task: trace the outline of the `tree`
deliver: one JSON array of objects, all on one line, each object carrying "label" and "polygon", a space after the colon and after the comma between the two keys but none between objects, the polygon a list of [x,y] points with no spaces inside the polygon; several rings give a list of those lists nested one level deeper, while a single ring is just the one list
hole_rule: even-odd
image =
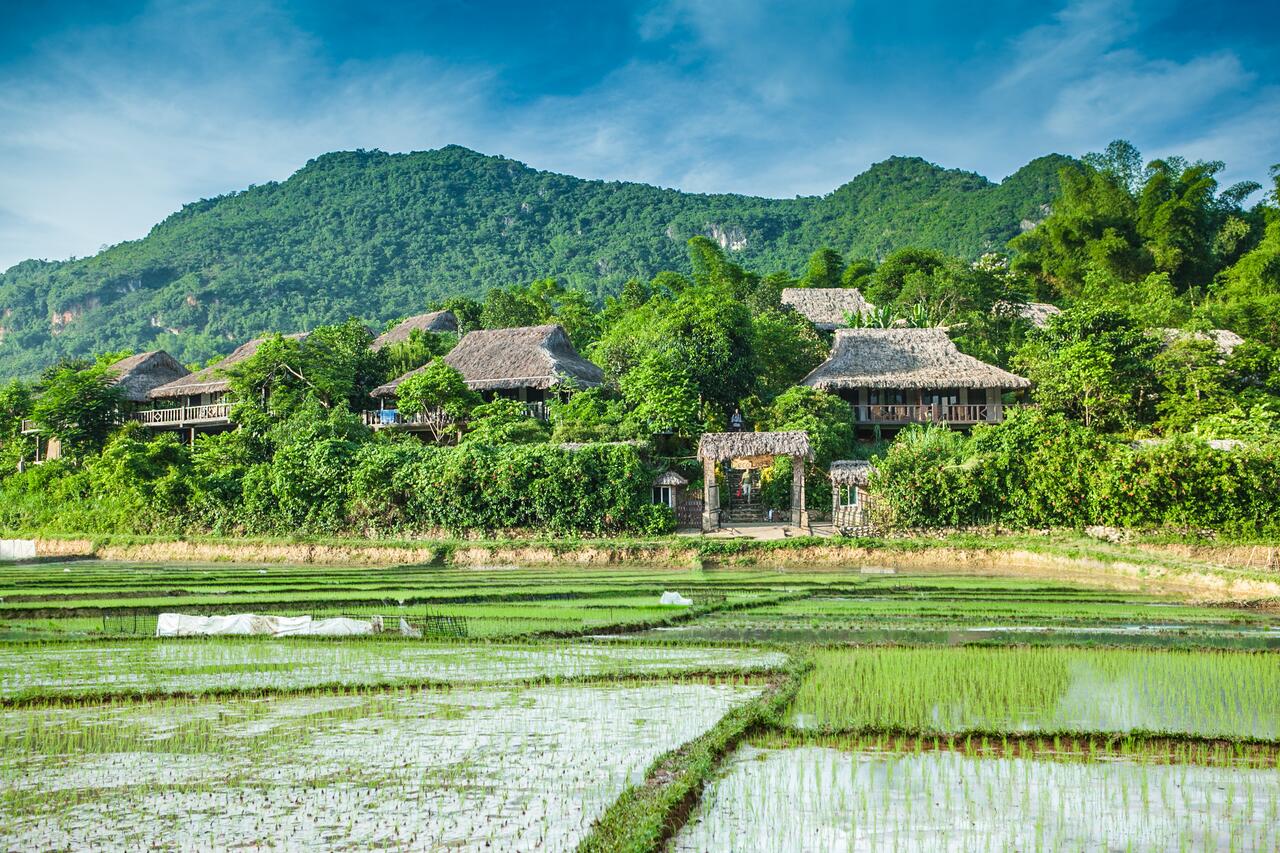
[{"label": "tree", "polygon": [[38,396],[32,405],[32,417],[43,433],[60,440],[64,454],[76,459],[100,450],[119,421],[123,397],[114,383],[115,378],[102,364],[85,368],[63,367],[43,382]]},{"label": "tree", "polygon": [[701,414],[697,386],[687,364],[683,363],[675,351],[668,349],[659,349],[650,353],[635,367],[624,374],[620,380],[620,390],[631,411],[629,420],[636,425],[637,431],[646,434],[671,434],[683,437],[693,437],[701,432]]},{"label": "tree", "polygon": [[312,399],[323,409],[360,410],[366,406],[369,390],[382,382],[387,372],[385,356],[370,349],[372,334],[360,321],[350,320],[340,325],[319,327],[305,337],[272,335],[264,339],[252,356],[227,368],[233,405],[231,419],[255,433],[265,433],[275,423],[289,418]]},{"label": "tree", "polygon": [[796,384],[825,360],[828,347],[819,337],[812,324],[792,309],[760,312],[751,318],[752,346],[757,362],[762,368],[757,372],[754,395],[766,404]]},{"label": "tree", "polygon": [[805,272],[801,279],[800,286],[810,288],[837,288],[842,286],[841,276],[845,266],[844,261],[838,252],[827,247],[823,247],[813,253],[808,261]]},{"label": "tree", "polygon": [[549,436],[550,428],[547,423],[528,416],[525,406],[519,401],[496,397],[493,401],[475,407],[472,411],[469,431],[464,435],[462,443],[498,445],[505,444],[525,444],[545,442]]},{"label": "tree", "polygon": [[448,435],[459,431],[460,426],[482,401],[479,395],[469,389],[461,373],[449,365],[441,357],[435,357],[420,371],[405,379],[396,389],[398,411],[405,416],[420,416],[420,421],[429,428],[433,441],[440,442]]},{"label": "tree", "polygon": [[1151,421],[1156,387],[1153,362],[1163,343],[1148,333],[1127,314],[1113,309],[1079,306],[1051,318],[1045,329],[1034,332],[1015,359],[1035,385],[1036,400],[1049,411],[1058,411],[1105,430]]},{"label": "tree", "polygon": [[384,376],[387,381],[395,379],[426,364],[434,357],[447,355],[459,339],[457,335],[445,332],[427,332],[421,329],[413,329],[407,338],[384,347],[382,354],[386,364]]}]

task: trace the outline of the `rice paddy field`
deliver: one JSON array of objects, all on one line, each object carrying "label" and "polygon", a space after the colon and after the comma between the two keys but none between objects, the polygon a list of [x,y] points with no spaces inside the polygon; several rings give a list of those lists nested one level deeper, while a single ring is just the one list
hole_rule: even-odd
[{"label": "rice paddy field", "polygon": [[[346,567],[113,563],[87,560],[0,566],[0,849],[811,850],[1280,850],[1280,603],[1265,601],[1227,606],[1042,578],[987,578],[938,570],[919,574],[624,567]],[[421,628],[357,637],[155,637],[159,613],[342,616]],[[660,604],[666,590],[691,598],[689,606]]]}]

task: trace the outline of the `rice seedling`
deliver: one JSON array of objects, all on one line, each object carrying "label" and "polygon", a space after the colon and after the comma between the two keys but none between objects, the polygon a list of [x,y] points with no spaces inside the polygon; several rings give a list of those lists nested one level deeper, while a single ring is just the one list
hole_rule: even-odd
[{"label": "rice seedling", "polygon": [[164,700],[137,705],[25,709],[6,713],[0,725],[0,846],[5,849],[142,848],[220,849],[281,844],[322,848],[492,846],[523,849],[569,849],[626,785],[638,780],[652,758],[708,729],[731,707],[750,698],[760,687],[729,684],[652,683],[596,686],[438,690],[226,701]]},{"label": "rice seedling", "polygon": [[1264,653],[1098,650],[1043,648],[866,648],[817,651],[813,656],[815,668],[802,686],[792,707],[793,725],[832,730],[892,730],[938,732],[976,731],[1115,732],[1142,731],[1206,736],[1280,739],[1280,670],[1276,656]]},{"label": "rice seedling", "polygon": [[890,751],[874,739],[787,748],[770,747],[767,739],[740,747],[708,789],[694,815],[675,839],[673,849],[780,851],[811,850],[980,851],[1035,850],[1274,850],[1280,843],[1280,778],[1273,765],[1266,769],[1162,763],[1125,757],[1105,761],[1067,756],[1022,756],[989,743],[922,751]]}]

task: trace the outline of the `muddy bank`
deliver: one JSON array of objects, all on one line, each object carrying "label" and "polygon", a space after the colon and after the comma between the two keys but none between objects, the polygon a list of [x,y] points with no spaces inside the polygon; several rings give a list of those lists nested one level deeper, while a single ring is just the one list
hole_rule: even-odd
[{"label": "muddy bank", "polygon": [[735,542],[730,548],[696,539],[647,543],[484,543],[472,542],[376,543],[291,543],[183,540],[138,542],[37,539],[37,553],[42,557],[90,556],[108,560],[167,562],[171,561],[269,563],[363,566],[431,564],[463,569],[494,570],[506,567],[644,567],[648,569],[763,569],[783,571],[906,571],[1057,579],[1128,591],[1175,592],[1203,601],[1258,602],[1269,609],[1280,606],[1280,572],[1240,569],[1227,562],[1209,561],[1188,546],[1117,547],[1107,558],[994,545],[989,548],[923,544],[874,546],[796,540],[781,547],[771,542]]}]

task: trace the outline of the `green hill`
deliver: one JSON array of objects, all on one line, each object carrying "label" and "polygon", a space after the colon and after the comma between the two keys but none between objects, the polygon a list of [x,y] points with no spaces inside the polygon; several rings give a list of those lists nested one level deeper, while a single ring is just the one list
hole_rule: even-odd
[{"label": "green hill", "polygon": [[918,158],[891,158],[822,198],[770,199],[736,195],[698,195],[633,183],[590,181],[529,168],[519,162],[452,147],[417,153],[339,152],[318,157],[286,180],[187,205],[152,229],[145,238],[112,247],[92,257],[66,262],[25,261],[0,275],[0,376],[29,375],[59,357],[126,348],[165,348],[184,361],[204,360],[266,330],[291,332],[357,315],[374,324],[419,311],[442,296],[483,294],[487,289],[550,275],[599,297],[614,291],[625,279],[688,266],[684,241],[697,234],[712,236],[748,269],[800,271],[812,250],[827,244],[849,257],[879,257],[906,244],[928,246],[969,257],[1003,246],[1025,219],[1039,219],[1055,192],[1057,168],[1067,159],[1056,155],[1037,159],[998,185],[970,172],[943,169]]}]

